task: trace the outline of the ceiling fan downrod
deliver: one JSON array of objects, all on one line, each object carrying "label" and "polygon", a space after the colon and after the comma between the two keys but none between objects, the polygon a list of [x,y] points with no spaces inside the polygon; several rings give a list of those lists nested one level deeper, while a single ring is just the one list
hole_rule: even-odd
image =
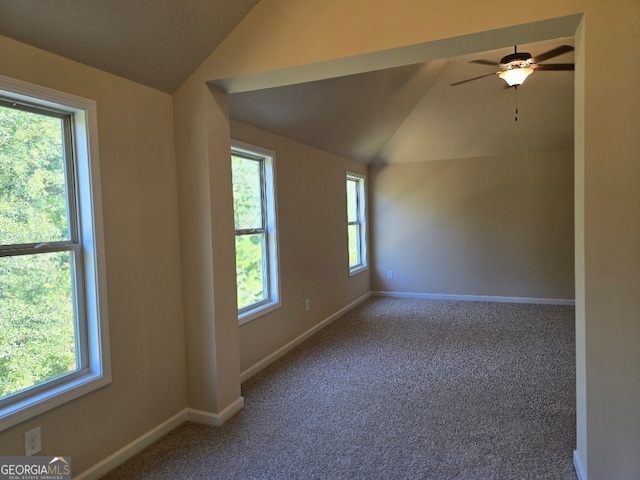
[{"label": "ceiling fan downrod", "polygon": [[518,106],[517,91],[518,85],[514,85],[515,106],[515,122],[519,121],[518,120]]}]

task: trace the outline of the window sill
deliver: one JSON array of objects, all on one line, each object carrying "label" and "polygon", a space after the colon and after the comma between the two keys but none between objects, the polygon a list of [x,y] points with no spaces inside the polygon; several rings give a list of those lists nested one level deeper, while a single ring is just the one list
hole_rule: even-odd
[{"label": "window sill", "polygon": [[111,383],[111,378],[109,373],[104,372],[102,373],[88,373],[37,394],[27,397],[20,401],[6,405],[0,411],[0,432],[27,420],[73,400]]},{"label": "window sill", "polygon": [[239,325],[243,325],[263,316],[280,308],[282,304],[279,302],[272,302],[260,305],[254,309],[245,312],[238,317],[239,321]]},{"label": "window sill", "polygon": [[368,270],[368,266],[366,265],[362,265],[364,266],[360,266],[350,269],[349,274],[349,276],[354,276],[358,274]]}]

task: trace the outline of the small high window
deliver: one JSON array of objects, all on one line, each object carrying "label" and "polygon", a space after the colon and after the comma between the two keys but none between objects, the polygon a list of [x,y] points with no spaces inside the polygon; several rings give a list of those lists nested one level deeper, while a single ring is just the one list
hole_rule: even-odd
[{"label": "small high window", "polygon": [[349,270],[351,275],[355,274],[366,269],[367,265],[366,233],[365,192],[365,178],[361,175],[349,172],[346,177],[347,217],[348,241],[348,250]]},{"label": "small high window", "polygon": [[238,311],[241,324],[247,322],[279,307],[279,294],[274,170],[275,153],[260,148],[238,142],[233,142],[231,156],[232,170],[235,231],[236,266]]}]

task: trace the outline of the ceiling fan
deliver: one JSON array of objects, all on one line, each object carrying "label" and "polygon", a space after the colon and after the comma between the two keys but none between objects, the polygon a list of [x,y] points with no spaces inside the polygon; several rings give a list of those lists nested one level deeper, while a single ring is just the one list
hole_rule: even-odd
[{"label": "ceiling fan", "polygon": [[570,71],[574,70],[574,63],[542,64],[542,62],[569,52],[573,51],[574,47],[567,45],[562,45],[553,49],[534,57],[529,53],[517,51],[517,46],[514,47],[514,53],[507,55],[501,59],[499,63],[494,61],[481,59],[477,60],[473,60],[469,63],[474,63],[499,67],[498,71],[457,82],[451,84],[451,86],[459,85],[493,75],[497,75],[506,81],[509,87],[516,87],[522,84],[527,77],[535,71]]}]

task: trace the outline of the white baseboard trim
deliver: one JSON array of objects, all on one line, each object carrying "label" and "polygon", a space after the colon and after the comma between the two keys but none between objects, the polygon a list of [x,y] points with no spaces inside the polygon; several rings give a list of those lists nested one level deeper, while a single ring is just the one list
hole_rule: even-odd
[{"label": "white baseboard trim", "polygon": [[488,296],[482,295],[466,295],[444,294],[421,293],[411,292],[396,292],[374,291],[370,293],[375,296],[379,296],[403,298],[418,298],[442,300],[477,301],[491,302],[512,303],[546,304],[555,305],[575,305],[575,299],[555,299],[547,298],[525,297]]},{"label": "white baseboard trim", "polygon": [[176,414],[120,449],[116,452],[80,474],[72,478],[75,480],[96,480],[100,478],[171,431],[186,421],[215,426],[220,426],[238,412],[244,407],[244,397],[240,397],[224,409],[218,414],[187,408]]},{"label": "white baseboard trim", "polygon": [[587,476],[582,463],[581,459],[577,450],[576,449],[573,453],[573,462],[576,473],[578,480],[587,480]]},{"label": "white baseboard trim", "polygon": [[76,480],[90,480],[99,479],[107,473],[123,463],[130,458],[183,423],[187,420],[187,408],[170,418],[123,447],[111,455],[77,476],[73,477]]},{"label": "white baseboard trim", "polygon": [[237,413],[244,408],[244,397],[239,397],[219,413],[214,413],[188,408],[186,409],[187,415],[187,420],[192,422],[214,426],[220,426],[223,424]]},{"label": "white baseboard trim", "polygon": [[295,347],[303,342],[341,316],[345,313],[372,296],[370,292],[362,296],[332,315],[327,318],[271,354],[247,369],[241,373],[241,382],[244,382],[272,363],[283,356]]}]

